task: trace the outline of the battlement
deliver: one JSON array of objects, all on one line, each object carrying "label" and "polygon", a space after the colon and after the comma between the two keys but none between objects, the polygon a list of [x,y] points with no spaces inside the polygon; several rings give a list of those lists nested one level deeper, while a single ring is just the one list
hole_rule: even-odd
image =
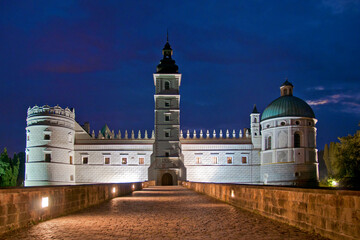
[{"label": "battlement", "polygon": [[215,130],[213,130],[211,135],[211,131],[207,130],[205,134],[201,129],[198,135],[195,129],[191,137],[190,133],[190,129],[186,131],[186,135],[184,136],[183,130],[180,131],[180,139],[238,139],[251,138],[249,129],[244,128],[246,129],[242,130],[239,130],[238,135],[234,129],[230,134],[229,130],[227,130],[224,134],[222,130],[219,130],[218,136]]},{"label": "battlement", "polygon": [[58,115],[68,117],[74,119],[75,119],[75,111],[72,107],[72,109],[70,109],[67,107],[64,109],[57,105],[58,106],[51,107],[47,105],[43,105],[45,106],[39,106],[29,107],[27,112],[27,116],[29,119],[29,117],[45,115]]},{"label": "battlement", "polygon": [[96,137],[94,129],[91,134],[91,137],[94,139],[111,139],[136,140],[140,140],[155,139],[154,130],[152,130],[151,135],[150,137],[147,131],[148,130],[145,130],[143,136],[140,130],[138,132],[136,137],[135,134],[134,130],[131,130],[130,137],[127,130],[126,129],[124,133],[123,136],[121,132],[120,129],[116,135],[113,129],[111,132],[109,128],[107,128],[102,131],[100,129]]}]

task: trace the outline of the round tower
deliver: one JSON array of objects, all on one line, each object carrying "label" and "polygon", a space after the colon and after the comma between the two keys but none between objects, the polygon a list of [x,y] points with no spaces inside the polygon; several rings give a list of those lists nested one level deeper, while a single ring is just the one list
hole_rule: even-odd
[{"label": "round tower", "polygon": [[286,80],[280,88],[281,96],[268,105],[264,111],[261,118],[262,139],[261,162],[261,180],[266,184],[297,185],[311,185],[318,183],[318,167],[316,143],[316,129],[315,125],[317,120],[312,109],[306,102],[299,98],[293,96],[293,85]]},{"label": "round tower", "polygon": [[46,105],[41,107],[37,106],[28,109],[27,116],[26,139],[26,159],[25,186],[54,185],[74,184],[75,180],[74,158],[75,120],[75,113],[74,109],[62,108],[58,106],[52,107]]}]

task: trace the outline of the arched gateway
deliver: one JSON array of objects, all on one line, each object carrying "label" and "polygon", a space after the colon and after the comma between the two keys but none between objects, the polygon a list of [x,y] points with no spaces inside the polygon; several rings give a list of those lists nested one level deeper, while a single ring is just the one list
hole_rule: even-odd
[{"label": "arched gateway", "polygon": [[165,186],[169,185],[173,185],[173,178],[171,174],[170,173],[166,173],[162,176],[162,180],[161,185]]}]

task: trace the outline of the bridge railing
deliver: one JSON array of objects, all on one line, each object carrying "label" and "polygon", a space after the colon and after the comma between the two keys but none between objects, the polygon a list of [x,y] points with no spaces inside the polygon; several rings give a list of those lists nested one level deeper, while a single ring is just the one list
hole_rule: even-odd
[{"label": "bridge railing", "polygon": [[54,186],[34,187],[16,188],[0,189],[0,236],[5,233],[16,229],[32,225],[40,221],[46,220],[70,213],[95,205],[99,204],[109,199],[129,194],[134,191],[139,190],[148,186],[148,182],[136,182],[134,183],[102,184],[76,185],[70,186]]},{"label": "bridge railing", "polygon": [[304,230],[317,233],[325,237],[332,239],[360,239],[360,191],[342,190],[316,189],[284,187],[253,185],[226,184],[188,182],[178,182],[184,186],[193,190],[210,196],[244,209],[252,211],[273,219],[290,224]]}]

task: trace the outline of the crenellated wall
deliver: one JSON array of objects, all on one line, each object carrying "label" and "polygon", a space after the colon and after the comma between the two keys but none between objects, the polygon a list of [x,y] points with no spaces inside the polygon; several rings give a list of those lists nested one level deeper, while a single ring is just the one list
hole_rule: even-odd
[{"label": "crenellated wall", "polygon": [[351,240],[360,239],[360,191],[340,190],[312,189],[283,187],[225,184],[204,183],[190,182],[182,182],[182,185],[188,188],[226,202],[236,206],[297,227],[311,232],[315,232],[331,239],[347,239]]},{"label": "crenellated wall", "polygon": [[[0,236],[5,233],[16,229],[32,225],[38,222],[68,214],[103,202],[109,199],[129,194],[134,191],[139,190],[143,188],[148,187],[149,183],[134,182],[136,183],[104,184],[81,185],[71,186],[32,187],[21,188],[0,189]],[[43,199],[48,197],[48,207],[42,207]]]}]

